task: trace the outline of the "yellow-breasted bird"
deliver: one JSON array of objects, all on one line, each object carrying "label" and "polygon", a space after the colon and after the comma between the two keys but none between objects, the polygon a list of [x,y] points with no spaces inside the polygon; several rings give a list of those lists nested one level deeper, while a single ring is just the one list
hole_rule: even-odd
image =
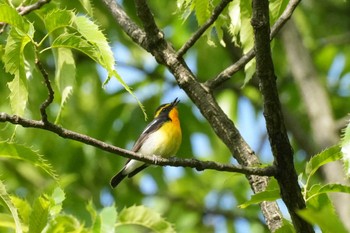
[{"label": "yellow-breasted bird", "polygon": [[[141,154],[141,155],[150,157],[154,155],[164,157],[174,156],[179,149],[182,139],[182,134],[178,114],[177,105],[179,101],[177,97],[172,103],[163,104],[157,108],[153,121],[148,124],[136,142],[131,151]],[[121,170],[111,179],[110,184],[114,188],[126,177],[132,177],[149,165],[138,160],[129,159]]]}]

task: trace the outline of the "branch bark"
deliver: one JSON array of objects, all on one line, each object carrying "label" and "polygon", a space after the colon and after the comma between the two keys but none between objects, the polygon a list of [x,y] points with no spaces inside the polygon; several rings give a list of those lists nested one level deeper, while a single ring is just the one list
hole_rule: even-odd
[{"label": "branch bark", "polygon": [[[206,86],[198,82],[195,76],[182,58],[178,58],[177,54],[172,45],[156,34],[148,33],[144,32],[127,16],[116,2],[111,0],[102,0],[111,12],[116,21],[133,40],[154,56],[158,63],[165,65],[174,76],[180,86],[197,106],[203,115],[211,125],[218,137],[223,141],[240,164],[244,166],[258,166],[260,163],[256,155],[242,137],[232,121],[227,116],[219,106],[216,101],[211,92]],[[262,202],[261,207],[262,211],[268,226],[272,232],[282,225],[282,216],[276,202]],[[247,176],[252,189],[255,193],[264,191],[268,183],[268,177],[261,177],[253,175]],[[143,12],[138,14],[144,22],[151,20],[150,17],[153,17],[146,3],[144,0],[136,0],[135,3],[144,6],[136,8],[140,11],[148,11],[150,12]],[[156,30],[145,27],[145,30],[158,31]],[[146,37],[155,37],[153,38],[144,38]],[[134,31],[129,28],[135,29]]]},{"label": "branch bark", "polygon": [[305,208],[305,202],[302,196],[300,186],[299,188],[297,174],[294,167],[293,158],[293,151],[288,138],[285,126],[277,89],[273,63],[271,55],[270,40],[269,13],[269,4],[268,0],[252,0],[252,19],[251,23],[254,30],[254,37],[255,45],[254,49],[256,54],[256,75],[259,81],[259,86],[263,97],[264,107],[264,116],[266,121],[266,125],[270,143],[275,160],[273,160],[278,170],[276,177],[280,187],[282,199],[286,205],[291,216],[292,221],[296,231],[301,233],[314,232],[312,226],[296,214],[296,210]]},{"label": "branch bark", "polygon": [[63,138],[66,138],[81,142],[111,153],[120,155],[124,157],[139,160],[149,164],[165,166],[184,167],[189,167],[194,168],[199,171],[207,170],[208,169],[221,171],[241,173],[247,175],[270,176],[274,176],[276,173],[274,166],[270,166],[262,168],[256,167],[237,166],[229,164],[224,164],[211,161],[202,161],[195,159],[166,158],[156,156],[154,157],[146,157],[128,150],[117,147],[96,139],[64,128],[47,121],[39,120],[41,121],[26,119],[16,115],[9,115],[5,113],[0,113],[0,122],[8,122],[25,127],[42,129],[56,134]]}]

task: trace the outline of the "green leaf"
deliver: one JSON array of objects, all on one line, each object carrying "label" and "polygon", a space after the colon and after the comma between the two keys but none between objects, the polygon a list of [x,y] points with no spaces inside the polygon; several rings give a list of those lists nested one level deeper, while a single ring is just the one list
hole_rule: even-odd
[{"label": "green leaf", "polygon": [[16,233],[21,233],[23,232],[21,223],[18,215],[17,210],[11,200],[6,190],[6,188],[2,181],[0,181],[0,204],[7,208],[11,213],[13,220],[15,224]]},{"label": "green leaf", "polygon": [[96,210],[94,206],[92,201],[90,200],[88,204],[87,203],[86,208],[90,215],[92,224],[91,229],[93,233],[99,233],[101,229],[101,225],[102,225],[100,216],[98,215]]},{"label": "green leaf", "polygon": [[273,25],[283,12],[287,5],[289,1],[287,0],[271,0],[269,1],[270,19],[270,24]]},{"label": "green leaf", "polygon": [[348,124],[346,128],[343,132],[342,138],[341,141],[341,146],[342,158],[344,165],[345,175],[346,173],[347,177],[350,177],[350,122],[348,122]]},{"label": "green leaf", "polygon": [[317,224],[321,228],[323,232],[347,232],[345,228],[340,220],[330,199],[328,195],[321,190],[326,191],[329,187],[317,184],[312,186],[310,190],[308,190],[306,204],[306,209],[301,210],[297,212],[299,215],[312,224]]},{"label": "green leaf", "polygon": [[57,215],[51,220],[45,229],[45,233],[64,233],[68,232],[73,233],[78,233],[82,232],[83,233],[87,233],[91,231],[85,231],[82,224],[80,224],[78,220],[73,216],[69,215]]},{"label": "green leaf", "polygon": [[30,205],[27,201],[22,199],[15,196],[11,196],[11,200],[16,208],[17,208],[18,212],[19,215],[23,223],[23,224],[28,225],[29,223],[29,217],[31,213],[32,209]]},{"label": "green leaf", "polygon": [[[251,16],[252,18],[251,3],[248,1],[240,1],[240,15],[241,19],[240,38],[241,45],[244,54],[248,53],[254,46],[254,36],[253,29],[251,25]],[[253,59],[245,65],[245,77],[244,84],[243,86],[250,81],[254,74],[256,69],[255,63],[255,59]]]},{"label": "green leaf", "polygon": [[[33,33],[23,35],[15,28],[11,28],[7,41],[5,48],[5,52],[3,56],[3,61],[5,65],[5,70],[14,76],[14,78],[8,85],[10,92],[10,102],[13,114],[23,115],[28,99],[28,93],[26,85],[26,63],[24,55],[25,54],[24,49],[27,44],[31,41],[31,37]],[[34,31],[31,24],[30,30]]]},{"label": "green leaf", "polygon": [[248,62],[245,66],[244,69],[245,73],[245,77],[243,85],[244,88],[245,86],[252,78],[255,73],[256,69],[256,61],[254,57],[253,59]]},{"label": "green leaf", "polygon": [[251,4],[249,1],[240,1],[240,14],[241,20],[240,39],[242,47],[244,53],[246,53],[253,48],[254,44],[254,36],[253,29],[251,25],[251,19],[252,15]]},{"label": "green leaf", "polygon": [[7,38],[7,42],[5,48],[5,52],[3,57],[3,61],[5,65],[5,70],[11,74],[18,76],[19,75],[23,80],[26,76],[25,75],[24,69],[25,65],[24,50],[25,46],[30,42],[34,32],[34,31],[32,24],[29,30],[27,35],[20,32],[15,28],[11,28],[9,35]]},{"label": "green leaf", "polygon": [[348,232],[345,228],[343,224],[336,215],[330,214],[328,209],[326,208],[320,209],[322,210],[305,209],[297,211],[298,215],[299,215],[304,219],[310,223],[313,224],[317,224],[322,230],[322,232],[329,232],[346,233]]},{"label": "green leaf", "polygon": [[245,208],[253,204],[258,204],[264,201],[274,201],[280,198],[280,194],[279,190],[267,190],[269,191],[265,191],[257,193],[253,195],[252,195],[250,200],[238,206],[240,208]]},{"label": "green leaf", "polygon": [[307,176],[311,176],[323,165],[330,162],[336,161],[340,159],[342,154],[340,153],[340,149],[339,145],[334,145],[336,146],[333,146],[312,157],[308,163],[307,161],[305,172]]},{"label": "green leaf", "polygon": [[318,191],[312,194],[312,196],[309,196],[308,199],[314,198],[314,196],[319,195],[324,193],[337,192],[341,192],[350,194],[350,186],[345,185],[341,184],[327,184],[323,186],[318,190]]},{"label": "green leaf", "polygon": [[195,0],[194,3],[194,7],[197,21],[199,25],[201,25],[205,23],[210,16],[210,7],[209,0]]},{"label": "green leaf", "polygon": [[274,230],[274,233],[295,233],[295,229],[290,221],[289,221],[285,219],[283,219],[283,223],[282,227],[278,228],[275,232]]},{"label": "green leaf", "polygon": [[7,228],[15,230],[16,228],[15,222],[14,221],[12,215],[8,214],[6,214],[0,213],[0,228]]},{"label": "green leaf", "polygon": [[54,179],[56,180],[57,176],[51,165],[43,158],[43,156],[38,153],[30,148],[26,147],[26,146],[8,142],[0,142],[0,158],[7,158],[21,160],[28,162],[35,166],[40,168]]},{"label": "green leaf", "polygon": [[[102,32],[95,23],[86,17],[82,16],[77,16],[74,22],[75,26],[75,27],[80,34],[90,43],[94,45],[94,46],[98,52],[98,61],[108,72],[110,74],[113,72],[115,64],[115,60],[113,54],[113,53],[108,43],[107,39]],[[113,75],[108,75],[111,76]]]},{"label": "green leaf", "polygon": [[45,26],[48,32],[47,33],[49,34],[58,29],[67,27],[71,26],[73,21],[75,17],[73,11],[67,10],[58,9],[54,9],[45,15],[44,20]]},{"label": "green leaf", "polygon": [[5,4],[0,4],[0,22],[4,22],[20,30],[24,33],[28,31],[29,23],[27,23],[24,19],[17,11],[17,10],[10,6]]},{"label": "green leaf", "polygon": [[116,209],[114,206],[109,206],[111,207],[107,207],[103,208],[99,216],[101,220],[101,228],[99,232],[104,233],[114,233],[115,231],[115,226],[117,218],[117,214]]},{"label": "green leaf", "polygon": [[251,199],[244,203],[238,206],[240,208],[245,208],[253,204],[258,204],[262,202],[263,201],[274,201],[280,198],[280,191],[279,186],[276,180],[277,179],[271,178],[267,187],[266,190],[255,194],[251,196]]},{"label": "green leaf", "polygon": [[90,17],[94,16],[93,15],[93,10],[92,6],[90,2],[90,0],[79,0],[81,4]]},{"label": "green leaf", "polygon": [[15,77],[12,81],[8,83],[8,87],[11,93],[10,94],[10,100],[11,108],[13,113],[19,115],[23,115],[28,99],[28,92],[26,86],[22,80],[19,76],[15,76]]},{"label": "green leaf", "polygon": [[51,48],[65,48],[74,49],[79,51],[85,54],[95,61],[98,62],[99,58],[98,52],[93,45],[88,43],[82,36],[79,36],[75,34],[63,33],[54,40],[51,45]]},{"label": "green leaf", "polygon": [[65,194],[63,190],[59,187],[56,187],[52,193],[51,197],[50,198],[51,203],[50,214],[52,215],[56,215],[60,213],[62,209],[62,204],[65,199]]},{"label": "green leaf", "polygon": [[229,5],[228,10],[229,8],[228,12],[230,20],[229,29],[230,34],[232,35],[233,41],[237,46],[241,44],[240,43],[239,33],[241,29],[241,25],[240,8],[240,1],[232,1]]},{"label": "green leaf", "polygon": [[33,207],[32,212],[29,219],[29,233],[35,233],[42,232],[42,231],[48,223],[49,212],[50,206],[50,202],[45,196],[41,196],[35,200]]},{"label": "green leaf", "polygon": [[153,232],[158,233],[175,233],[176,231],[175,230],[170,223],[165,220],[156,212],[151,209],[147,208],[143,206],[132,206],[121,211],[118,217],[118,221],[117,226],[126,225],[137,225],[142,226],[149,229]]},{"label": "green leaf", "polygon": [[66,48],[57,48],[54,53],[54,55],[56,66],[56,70],[55,79],[56,83],[61,95],[60,109],[56,117],[55,123],[57,124],[63,109],[67,101],[71,95],[73,91],[73,87],[75,83],[76,70],[75,61],[71,50]]}]

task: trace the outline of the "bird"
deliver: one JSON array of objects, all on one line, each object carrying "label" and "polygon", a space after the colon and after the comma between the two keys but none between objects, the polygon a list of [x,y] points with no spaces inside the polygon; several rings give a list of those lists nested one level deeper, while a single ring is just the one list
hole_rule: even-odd
[{"label": "bird", "polygon": [[[177,97],[173,102],[160,105],[155,112],[154,119],[148,124],[135,143],[132,149],[132,151],[148,157],[155,156],[159,156],[167,158],[175,155],[180,147],[182,139],[182,134],[177,106],[180,101]],[[132,159],[128,159],[123,168],[111,179],[110,184],[113,189],[127,176],[129,179],[150,165],[143,162]]]}]

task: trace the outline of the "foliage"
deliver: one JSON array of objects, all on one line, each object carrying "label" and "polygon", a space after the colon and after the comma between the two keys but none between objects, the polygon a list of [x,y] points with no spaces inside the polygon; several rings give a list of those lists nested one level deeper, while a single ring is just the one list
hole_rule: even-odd
[{"label": "foliage", "polygon": [[[176,96],[181,98],[180,112],[184,139],[178,155],[235,164],[230,153],[165,69],[129,39],[99,1],[52,1],[24,16],[16,9],[21,1],[0,1],[0,21],[7,24],[0,36],[0,54],[2,62],[0,72],[0,111],[21,115],[33,119],[40,119],[39,107],[48,96],[41,73],[36,67],[36,59],[43,63],[52,83],[55,93],[54,103],[46,110],[50,120],[67,128],[125,148],[130,148],[145,125],[142,114],[151,115],[158,105]],[[278,182],[272,177],[265,192],[253,194],[243,175],[210,171],[197,172],[191,169],[163,167],[149,168],[132,179],[124,181],[117,190],[111,190],[108,184],[110,177],[124,164],[124,160],[87,145],[63,139],[44,131],[23,128],[1,123],[0,128],[0,180],[0,232],[138,232],[146,229],[153,232],[241,232],[245,230],[253,232],[268,232],[267,228],[259,217],[259,202],[280,199]],[[291,78],[289,66],[286,62],[281,40],[275,39],[273,46],[273,55],[278,78],[282,105],[301,127],[290,124],[289,128],[304,198],[308,207],[298,212],[299,215],[325,232],[347,232],[337,214],[328,193],[339,192],[350,194],[350,187],[344,184],[324,183],[318,172],[323,165],[336,161],[344,161],[345,170],[349,176],[349,153],[350,123],[346,128],[341,142],[319,153],[309,153],[302,143],[313,139],[310,130],[311,122],[306,116],[299,92]],[[333,42],[331,36],[341,34],[349,27],[344,19],[348,13],[345,3],[321,3],[309,0],[296,10],[295,19],[320,75],[320,82],[328,91],[333,113],[338,120],[348,113],[349,91],[348,72],[350,67],[349,46]],[[253,33],[251,25],[251,1],[237,0],[231,2],[184,58],[202,82],[209,80],[253,48]],[[265,164],[273,160],[267,145],[266,132],[263,128],[262,101],[254,78],[255,64],[253,59],[238,73],[215,92],[217,100],[226,113],[237,125],[243,135]],[[219,1],[178,0],[174,1],[148,1],[158,24],[176,49],[180,48],[196,30],[208,20]],[[272,0],[270,4],[270,24],[276,22],[289,1]],[[123,1],[122,6],[131,18],[137,19],[133,1]],[[284,225],[276,232],[294,232],[293,226],[284,212]],[[295,128],[301,129],[305,140],[298,140]],[[340,17],[330,17],[328,12],[336,12]],[[25,5],[36,1],[24,1]],[[325,23],[324,18],[332,19]]]}]

